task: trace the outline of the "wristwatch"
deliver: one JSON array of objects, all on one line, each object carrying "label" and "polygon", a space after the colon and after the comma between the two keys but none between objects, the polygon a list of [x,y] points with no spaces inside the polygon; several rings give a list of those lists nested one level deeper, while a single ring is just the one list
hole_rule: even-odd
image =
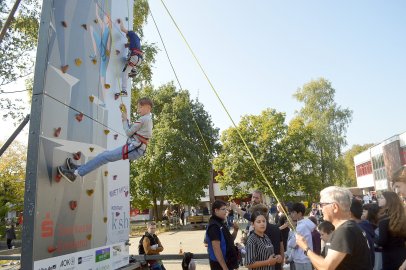
[{"label": "wristwatch", "polygon": [[308,256],[307,255],[308,251],[311,250],[310,247],[307,247],[304,251],[304,255]]}]

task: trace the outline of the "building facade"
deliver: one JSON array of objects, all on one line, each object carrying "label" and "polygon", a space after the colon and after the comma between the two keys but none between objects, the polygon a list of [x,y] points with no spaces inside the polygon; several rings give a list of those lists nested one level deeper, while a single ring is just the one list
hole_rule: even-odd
[{"label": "building facade", "polygon": [[372,191],[386,190],[390,189],[391,178],[394,172],[402,166],[406,164],[406,132],[391,137],[355,156],[354,157],[354,161],[356,173],[357,187],[365,190]]}]

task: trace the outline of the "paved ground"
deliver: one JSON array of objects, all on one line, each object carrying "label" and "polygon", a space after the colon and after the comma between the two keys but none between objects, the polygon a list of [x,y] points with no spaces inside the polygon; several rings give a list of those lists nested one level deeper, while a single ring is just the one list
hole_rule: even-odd
[{"label": "paved ground", "polygon": [[[205,232],[205,230],[199,230],[185,231],[179,230],[181,231],[172,231],[159,234],[158,236],[161,242],[164,247],[164,251],[160,254],[178,254],[179,250],[180,242],[182,242],[183,252],[202,253],[208,253],[203,243]],[[164,261],[164,264],[167,270],[177,270],[181,269],[181,261],[179,260],[177,261]],[[138,254],[138,245],[140,237],[130,239],[132,245],[130,247],[130,254]],[[209,270],[208,259],[206,260],[196,260],[196,269],[201,270]],[[237,239],[240,239],[241,233],[240,229]],[[240,268],[241,269],[247,269],[245,268]]]}]

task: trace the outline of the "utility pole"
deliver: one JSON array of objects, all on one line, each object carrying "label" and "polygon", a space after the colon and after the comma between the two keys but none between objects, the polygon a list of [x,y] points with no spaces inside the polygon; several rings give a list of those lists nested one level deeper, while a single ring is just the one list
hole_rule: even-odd
[{"label": "utility pole", "polygon": [[4,37],[6,32],[10,25],[16,11],[21,1],[22,0],[16,0],[12,9],[5,23],[2,28],[0,35],[0,44],[2,43],[3,37]]}]

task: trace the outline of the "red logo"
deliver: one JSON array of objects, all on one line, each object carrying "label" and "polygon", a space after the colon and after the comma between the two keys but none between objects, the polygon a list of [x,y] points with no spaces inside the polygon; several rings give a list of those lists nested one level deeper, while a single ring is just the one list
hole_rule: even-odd
[{"label": "red logo", "polygon": [[41,237],[45,238],[48,237],[53,237],[54,233],[54,228],[53,230],[54,225],[52,219],[51,220],[50,215],[49,211],[46,215],[45,219],[42,221],[41,226]]}]

